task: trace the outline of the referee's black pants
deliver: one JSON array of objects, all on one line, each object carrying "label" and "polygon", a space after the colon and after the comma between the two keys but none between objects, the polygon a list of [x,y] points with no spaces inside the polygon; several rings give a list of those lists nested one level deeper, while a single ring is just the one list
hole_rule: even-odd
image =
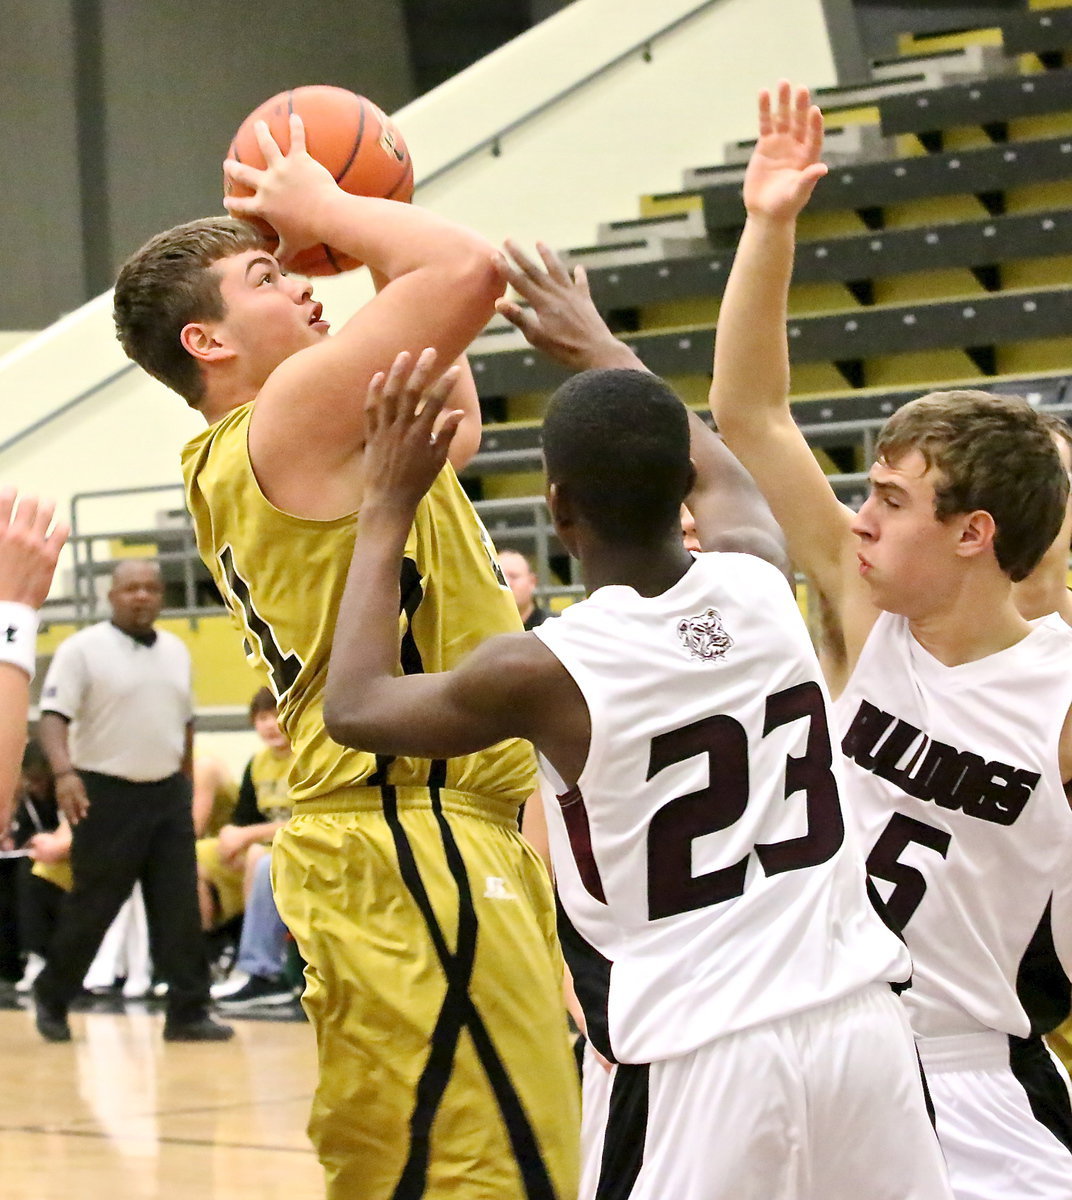
[{"label": "referee's black pants", "polygon": [[36,981],[35,991],[47,1005],[66,1008],[82,989],[82,981],[111,923],[139,880],[145,905],[151,953],[156,974],[168,983],[167,1021],[183,1023],[200,1019],[208,1010],[210,977],[198,910],[195,844],[189,783],[181,773],[157,782],[141,783],[88,771],[80,771],[89,799],[89,812],[73,829],[71,862],[74,884],[49,945],[46,966]]}]

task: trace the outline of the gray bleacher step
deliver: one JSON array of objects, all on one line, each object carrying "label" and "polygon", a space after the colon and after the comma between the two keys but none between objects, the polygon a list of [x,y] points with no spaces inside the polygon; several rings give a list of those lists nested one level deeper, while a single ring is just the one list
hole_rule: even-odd
[{"label": "gray bleacher step", "polygon": [[1005,52],[1009,55],[1027,53],[1048,54],[1072,49],[1072,6],[1016,14],[1002,19],[1001,24]]},{"label": "gray bleacher step", "polygon": [[[813,211],[867,209],[953,194],[982,194],[1034,184],[1072,179],[1072,135],[1039,139],[834,168],[819,184],[808,206]],[[739,187],[721,181],[702,190],[707,226],[713,236],[743,223],[744,214]]]},{"label": "gray bleacher step", "polygon": [[959,126],[1004,123],[1013,119],[1072,110],[1072,69],[1065,68],[1039,74],[1012,76],[959,83],[906,96],[887,98],[880,107],[881,129],[888,135],[937,131]]},{"label": "gray bleacher step", "polygon": [[677,238],[702,237],[705,233],[702,212],[699,208],[645,217],[601,223],[598,227],[597,237],[600,245],[610,245],[639,240],[653,240],[671,237]]},{"label": "gray bleacher step", "polygon": [[903,55],[872,60],[871,71],[875,80],[887,80],[921,72],[932,74],[938,83],[947,82],[968,78],[985,77],[1016,72],[1017,64],[998,46],[983,45],[977,43],[954,49]]},{"label": "gray bleacher step", "polygon": [[[1072,286],[1004,291],[934,302],[854,308],[791,319],[787,328],[791,359],[795,362],[848,362],[935,349],[962,350],[1066,336],[1072,325]],[[666,376],[706,374],[710,371],[714,324],[704,324],[683,329],[645,331],[624,337],[653,372]],[[529,349],[472,356],[472,364],[481,396],[499,396],[556,388],[568,375],[563,368]]]},{"label": "gray bleacher step", "polygon": [[744,182],[745,164],[734,162],[685,169],[682,176],[682,191],[686,193],[704,188],[716,183]]},{"label": "gray bleacher step", "polygon": [[[884,136],[876,123],[855,123],[842,126],[828,126],[825,133],[822,159],[830,165],[882,160],[894,156],[895,144],[892,139]],[[727,144],[724,152],[727,165],[746,165],[756,143],[753,138]]]}]

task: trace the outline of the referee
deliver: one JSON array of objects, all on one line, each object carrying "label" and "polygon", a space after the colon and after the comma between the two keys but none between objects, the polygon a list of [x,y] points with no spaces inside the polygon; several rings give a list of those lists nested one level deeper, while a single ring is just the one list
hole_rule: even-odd
[{"label": "referee", "polygon": [[112,618],[75,633],[59,647],[47,674],[42,695],[39,738],[55,775],[57,799],[73,829],[71,856],[74,886],[49,947],[46,965],[33,986],[37,1029],[47,1041],[70,1041],[67,1011],[107,930],[137,881],[141,882],[156,972],[169,984],[164,1039],[170,1041],[225,1041],[234,1031],[209,1016],[209,973],[199,921],[191,798],[192,738],[191,659],[180,638],[153,628],[164,601],[160,565],[150,560],[127,560],[115,568],[109,593]]}]

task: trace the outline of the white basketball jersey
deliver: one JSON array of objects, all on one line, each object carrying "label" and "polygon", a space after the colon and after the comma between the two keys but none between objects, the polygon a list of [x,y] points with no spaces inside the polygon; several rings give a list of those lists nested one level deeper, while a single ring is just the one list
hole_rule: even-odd
[{"label": "white basketball jersey", "polygon": [[1022,1037],[1052,1028],[1067,1016],[1070,1006],[1068,930],[1059,928],[1059,918],[1069,921],[1068,877],[1072,876],[1072,814],[1062,786],[1058,760],[1059,734],[1072,701],[1072,630],[1050,618],[1036,623],[1028,636],[1004,651],[955,667],[945,667],[918,644],[903,617],[881,613],[835,710],[846,760],[847,807],[861,832],[869,871],[896,927],[902,929],[914,961],[913,987],[904,994],[916,1036],[948,1036],[988,1029]]},{"label": "white basketball jersey", "polygon": [[703,553],[674,588],[650,599],[625,586],[606,586],[534,632],[566,667],[584,696],[591,719],[590,751],[577,787],[568,791],[544,759],[541,780],[560,905],[560,932],[593,1044],[619,1062],[648,1062],[686,1053],[723,1035],[834,1000],[877,980],[905,980],[910,969],[904,946],[884,927],[866,896],[862,854],[842,815],[837,758],[828,729],[828,700],[814,653],[791,592],[777,569],[750,555]]}]

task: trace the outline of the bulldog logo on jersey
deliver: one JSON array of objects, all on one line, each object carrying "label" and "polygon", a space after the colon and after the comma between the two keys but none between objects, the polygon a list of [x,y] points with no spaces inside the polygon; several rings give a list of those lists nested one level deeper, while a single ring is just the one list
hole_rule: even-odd
[{"label": "bulldog logo on jersey", "polygon": [[686,650],[694,657],[704,661],[714,661],[723,656],[734,645],[733,640],[725,629],[719,612],[712,607],[695,616],[681,620],[678,625],[678,633]]}]

